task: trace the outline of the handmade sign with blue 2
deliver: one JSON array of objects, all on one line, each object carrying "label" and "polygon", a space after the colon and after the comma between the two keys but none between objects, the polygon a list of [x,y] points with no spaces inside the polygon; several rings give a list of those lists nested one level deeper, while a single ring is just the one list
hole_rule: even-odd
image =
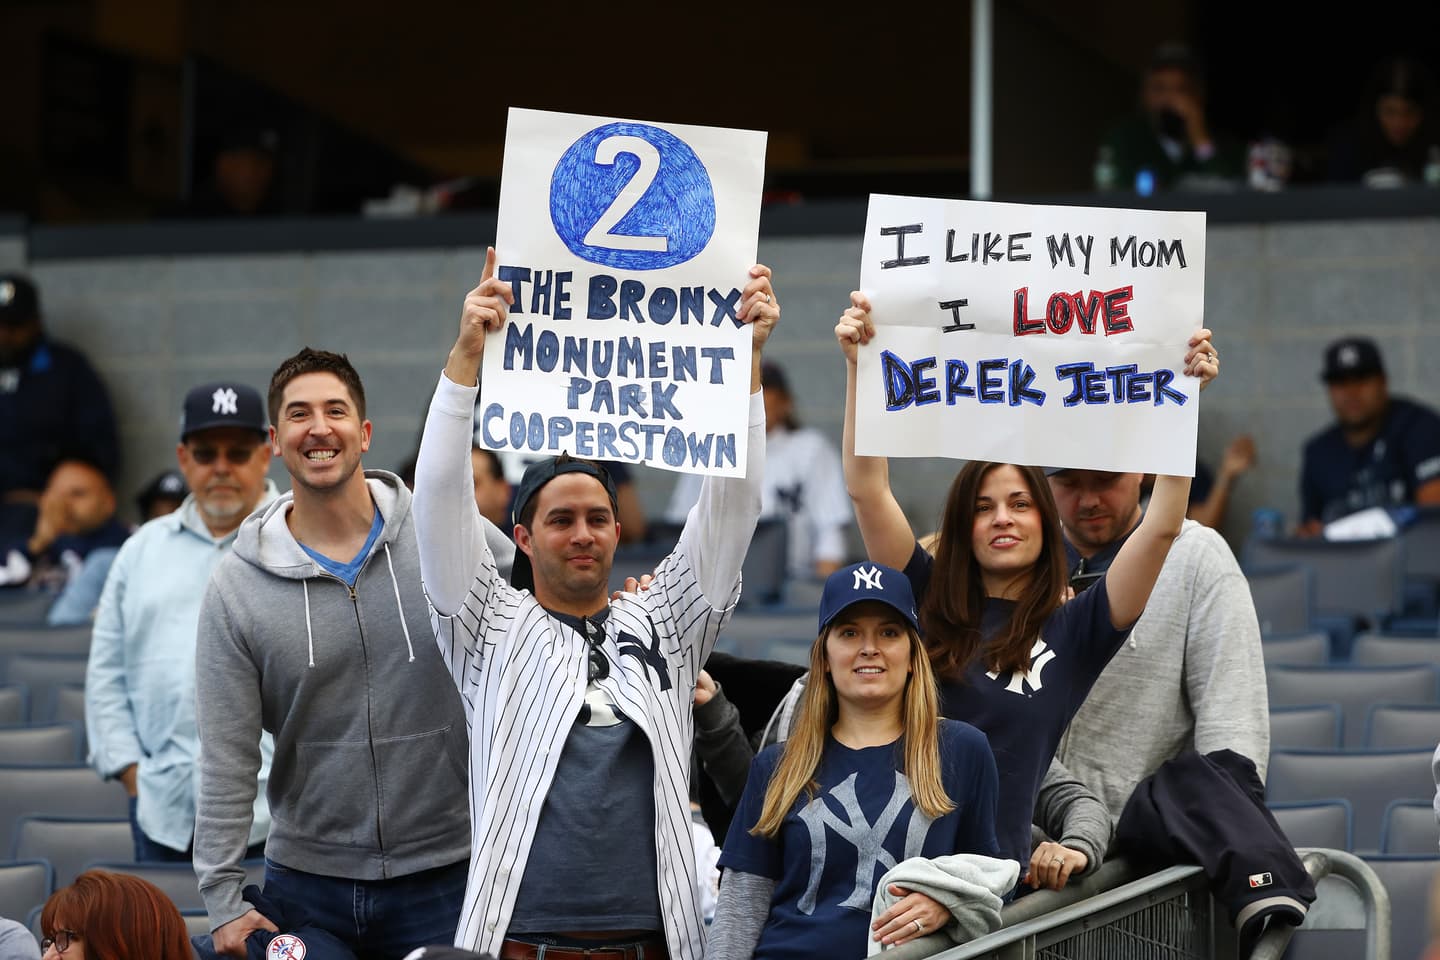
[{"label": "handmade sign with blue 2", "polygon": [[484,445],[536,457],[566,450],[581,457],[644,463],[670,470],[732,476],[744,474],[751,336],[736,316],[748,269],[755,261],[766,136],[759,132],[640,122],[511,108],[508,121],[497,236],[498,275],[511,284],[516,298],[507,327],[491,335],[484,356],[476,433]]}]

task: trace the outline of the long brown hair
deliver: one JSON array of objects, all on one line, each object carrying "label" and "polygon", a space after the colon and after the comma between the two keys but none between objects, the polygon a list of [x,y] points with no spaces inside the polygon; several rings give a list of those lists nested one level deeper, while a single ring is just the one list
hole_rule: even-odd
[{"label": "long brown hair", "polygon": [[53,893],[42,909],[41,926],[44,936],[52,938],[62,928],[79,934],[86,956],[102,960],[192,960],[193,954],[184,920],[175,905],[158,887],[139,877],[93,869],[81,873],[72,884]]},{"label": "long brown hair", "polygon": [[977,497],[986,474],[1004,464],[970,460],[957,475],[948,494],[934,551],[935,561],[928,588],[919,611],[936,675],[946,679],[960,677],[976,657],[998,672],[1028,669],[1032,646],[1042,624],[1057,607],[1066,584],[1066,562],[1058,510],[1042,469],[1031,466],[1013,465],[1022,475],[1042,518],[1043,543],[1027,585],[1023,589],[1006,626],[986,645],[981,634],[985,595],[982,574],[974,553],[972,538]]},{"label": "long brown hair", "polygon": [[[749,831],[753,835],[775,838],[784,819],[803,790],[809,802],[820,788],[815,779],[828,733],[838,717],[839,704],[826,661],[826,629],[811,646],[808,678],[801,696],[799,716],[767,788],[759,820]],[[938,691],[928,654],[917,633],[906,624],[905,629],[910,641],[909,673],[902,697],[901,714],[904,733],[904,775],[909,782],[913,803],[926,815],[936,819],[955,809],[943,786],[939,753]]]}]

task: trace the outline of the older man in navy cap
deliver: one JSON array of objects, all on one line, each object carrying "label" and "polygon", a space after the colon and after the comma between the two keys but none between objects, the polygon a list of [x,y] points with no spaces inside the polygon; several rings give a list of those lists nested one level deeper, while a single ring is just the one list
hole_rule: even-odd
[{"label": "older man in navy cap", "polygon": [[1327,346],[1321,378],[1326,384],[1337,421],[1305,442],[1301,479],[1301,534],[1319,534],[1325,524],[1369,507],[1440,503],[1440,417],[1430,408],[1390,394],[1380,351],[1372,339],[1349,336]]},{"label": "older man in navy cap", "polygon": [[[196,814],[196,764],[199,747],[195,716],[195,657],[197,624],[204,592],[214,566],[232,546],[242,519],[277,497],[277,487],[266,477],[271,457],[264,404],[254,388],[233,380],[192,387],[185,397],[177,455],[179,468],[190,491],[178,510],[145,523],[121,548],[109,572],[96,617],[86,679],[86,722],[91,764],[102,777],[118,779],[131,797],[131,823],[137,861],[190,861]],[[250,839],[255,855],[270,828],[263,787],[258,793]],[[266,737],[260,781],[266,781],[271,747]]]}]

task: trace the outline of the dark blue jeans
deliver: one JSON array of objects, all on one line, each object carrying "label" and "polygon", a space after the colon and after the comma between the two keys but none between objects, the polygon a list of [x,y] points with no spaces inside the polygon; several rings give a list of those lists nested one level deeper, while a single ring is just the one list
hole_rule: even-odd
[{"label": "dark blue jeans", "polygon": [[[129,819],[135,851],[135,861],[140,863],[147,862],[192,862],[193,846],[181,852],[154,841],[141,830],[137,818],[137,800],[132,796],[129,800]],[[257,859],[264,856],[264,841],[247,848],[246,859]]]},{"label": "dark blue jeans", "polygon": [[311,874],[285,867],[266,858],[264,895],[282,904],[294,904],[308,913],[310,922],[339,938],[354,950],[359,960],[398,960],[419,946],[452,945],[462,905],[468,869],[468,860],[397,878],[377,880],[353,880]]}]

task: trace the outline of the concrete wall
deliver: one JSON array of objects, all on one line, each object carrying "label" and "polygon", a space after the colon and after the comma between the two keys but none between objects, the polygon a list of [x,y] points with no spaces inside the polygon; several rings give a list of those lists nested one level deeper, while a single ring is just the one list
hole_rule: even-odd
[{"label": "concrete wall", "polygon": [[[263,390],[276,363],[305,344],[348,352],[366,382],[376,439],[366,463],[392,468],[412,452],[426,403],[454,334],[460,302],[477,278],[487,237],[476,237],[476,246],[384,252],[38,260],[28,266],[40,285],[52,333],[87,348],[113,392],[126,448],[124,499],[172,459],[179,405],[186,387],[219,375],[241,376]],[[1260,447],[1260,465],[1239,486],[1225,532],[1238,547],[1256,505],[1273,505],[1294,519],[1299,450],[1304,437],[1328,422],[1328,403],[1317,377],[1323,345],[1340,333],[1369,332],[1382,342],[1394,390],[1440,404],[1440,327],[1432,320],[1440,303],[1440,218],[1210,227],[1205,314],[1225,360],[1222,378],[1204,397],[1199,454],[1213,465],[1232,436],[1251,431]],[[800,418],[839,439],[843,383],[832,326],[857,280],[859,236],[761,238],[760,257],[775,268],[785,317],[767,355],[786,366],[797,389]],[[894,465],[895,488],[918,530],[932,526],[955,463],[917,459]],[[669,473],[641,470],[642,495],[659,509],[673,479]],[[16,261],[15,241],[0,239],[0,260]]]}]

